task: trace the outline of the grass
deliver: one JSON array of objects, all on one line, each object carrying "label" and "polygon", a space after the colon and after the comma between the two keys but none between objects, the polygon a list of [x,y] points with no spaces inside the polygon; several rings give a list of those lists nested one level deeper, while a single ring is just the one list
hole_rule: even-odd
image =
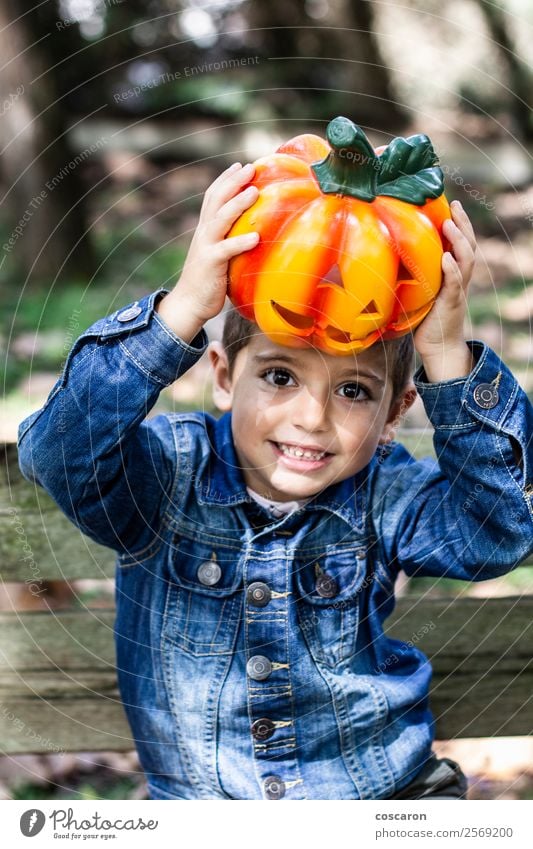
[{"label": "grass", "polygon": [[[52,801],[67,800],[84,800],[93,801],[106,799],[115,800],[128,800],[137,789],[138,785],[133,779],[123,777],[118,779],[108,775],[96,774],[91,781],[86,778],[78,783],[74,779],[72,788],[68,789],[53,782],[48,782],[44,784],[37,784],[30,782],[22,782],[17,784],[12,791],[12,800],[48,800]],[[63,780],[66,784],[71,780],[67,775]]]},{"label": "grass", "polygon": [[[448,578],[419,577],[410,579],[408,586],[408,594],[413,596],[440,597],[467,594],[470,587],[475,586],[475,582],[471,584],[465,581]],[[533,593],[533,565],[524,565],[517,568],[498,579],[504,581],[506,589],[512,594]]]},{"label": "grass", "polygon": [[[148,294],[161,286],[172,287],[183,265],[186,253],[182,246],[169,244],[162,248],[156,247],[141,231],[133,234],[123,226],[98,232],[95,237],[97,256],[102,264],[98,277],[90,282],[82,278],[65,281],[44,280],[21,289],[21,278],[13,266],[7,267],[0,293],[0,354],[5,352],[5,391],[10,392],[29,373],[28,360],[31,360],[31,372],[59,372],[62,365],[75,338],[99,319],[121,307]],[[22,346],[11,347],[24,334],[36,335],[34,347],[30,336]]]}]

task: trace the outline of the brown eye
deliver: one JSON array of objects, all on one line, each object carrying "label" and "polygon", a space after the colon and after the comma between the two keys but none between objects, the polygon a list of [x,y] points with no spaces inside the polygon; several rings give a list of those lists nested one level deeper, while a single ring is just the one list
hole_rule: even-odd
[{"label": "brown eye", "polygon": [[271,385],[279,387],[283,387],[295,384],[294,380],[289,372],[284,369],[278,368],[272,368],[263,373],[262,378]]},{"label": "brown eye", "polygon": [[[371,397],[366,389],[362,386],[356,383],[349,383],[344,385],[338,390],[342,397],[346,398],[348,400],[365,400]],[[360,392],[365,393],[361,396]]]}]

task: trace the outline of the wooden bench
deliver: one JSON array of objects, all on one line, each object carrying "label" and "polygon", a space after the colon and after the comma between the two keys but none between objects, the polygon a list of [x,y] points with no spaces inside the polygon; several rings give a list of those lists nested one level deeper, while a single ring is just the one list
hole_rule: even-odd
[{"label": "wooden bench", "polygon": [[[80,605],[80,609],[60,611],[0,612],[0,753],[9,754],[30,752],[128,750],[134,748],[118,691],[115,670],[112,609],[93,609]],[[490,598],[447,598],[406,595],[400,599],[387,627],[390,636],[413,641],[430,658],[434,670],[431,699],[439,739],[501,735],[529,735],[533,729],[533,596]],[[114,553],[93,543],[68,522],[44,491],[27,483],[19,473],[15,445],[7,445],[0,461],[0,575],[4,582],[19,582],[113,578]],[[430,432],[403,432],[399,437],[417,457],[434,455]]]}]

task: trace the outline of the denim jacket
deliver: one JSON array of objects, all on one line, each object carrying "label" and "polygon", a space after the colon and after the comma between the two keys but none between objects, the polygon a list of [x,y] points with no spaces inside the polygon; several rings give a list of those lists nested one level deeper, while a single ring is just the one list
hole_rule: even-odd
[{"label": "denim jacket", "polygon": [[275,520],[263,515],[248,494],[236,460],[229,412],[217,420],[206,413],[165,414],[146,419],[160,392],[200,358],[208,341],[203,330],[190,345],[177,338],[153,309],[161,290],[97,322],[76,341],[62,374],[43,407],[20,424],[20,466],[25,477],[42,485],[83,533],[117,552],[115,641],[120,691],[152,799],[382,799],[400,790],[418,774],[430,757],[435,725],[427,703],[431,666],[419,647],[386,637],[382,625],[394,607],[394,583],[400,568],[410,575],[447,576],[475,582],[498,576],[514,568],[533,551],[533,408],[511,372],[484,342],[468,341],[476,363],[467,377],[429,384],[420,366],[414,381],[433,427],[437,459],[415,460],[399,442],[379,451],[361,472],[326,489],[291,515]]}]

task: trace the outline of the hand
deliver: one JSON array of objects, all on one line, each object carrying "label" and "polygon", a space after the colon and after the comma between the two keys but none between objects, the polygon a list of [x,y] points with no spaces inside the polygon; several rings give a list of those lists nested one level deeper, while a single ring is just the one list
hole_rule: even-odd
[{"label": "hand", "polygon": [[473,364],[470,350],[466,344],[463,327],[467,306],[467,290],[473,270],[476,245],[475,235],[470,221],[460,202],[455,200],[450,205],[452,217],[443,223],[443,234],[451,245],[451,252],[444,252],[442,259],[443,276],[441,288],[431,310],[412,334],[415,347],[422,359],[426,373],[430,381],[450,379],[468,374],[471,370]]},{"label": "hand", "polygon": [[242,167],[240,163],[234,163],[212,182],[205,193],[197,226],[178,282],[173,290],[159,302],[157,310],[166,323],[185,341],[191,341],[206,321],[220,313],[224,304],[227,287],[228,262],[233,256],[255,247],[259,240],[259,233],[253,232],[225,239],[226,234],[237,218],[257,200],[258,190],[254,185],[242,190],[253,177],[255,169],[253,163]]}]

